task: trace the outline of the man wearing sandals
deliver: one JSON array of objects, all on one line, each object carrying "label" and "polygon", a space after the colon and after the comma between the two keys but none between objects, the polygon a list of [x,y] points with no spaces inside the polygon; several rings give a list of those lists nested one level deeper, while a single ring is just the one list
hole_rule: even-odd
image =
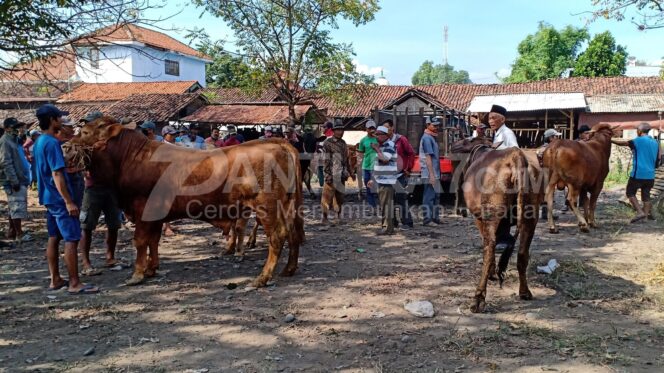
[{"label": "man wearing sandals", "polygon": [[[47,227],[49,236],[46,253],[51,280],[48,290],[57,290],[67,286],[69,294],[86,294],[99,292],[98,287],[84,284],[79,280],[77,258],[77,248],[81,233],[78,217],[79,209],[72,197],[72,189],[65,171],[65,162],[60,144],[55,136],[61,129],[63,116],[69,115],[51,104],[46,104],[37,109],[36,114],[40,127],[44,132],[37,140],[33,150],[36,168],[39,202],[47,208]],[[65,243],[64,258],[69,276],[68,282],[61,277],[59,271],[59,244],[62,239]]]},{"label": "man wearing sandals", "polygon": [[[634,140],[616,139],[611,140],[614,144],[622,146],[629,146],[633,154],[633,160],[629,180],[626,187],[626,196],[638,214],[631,220],[631,224],[646,218],[654,220],[651,210],[652,204],[650,201],[650,191],[654,185],[655,171],[658,165],[659,157],[659,146],[657,141],[647,135],[651,128],[648,123],[643,122],[638,125],[637,130],[637,136]],[[638,202],[636,195],[637,189],[641,189],[641,199],[643,203],[643,208]]]}]

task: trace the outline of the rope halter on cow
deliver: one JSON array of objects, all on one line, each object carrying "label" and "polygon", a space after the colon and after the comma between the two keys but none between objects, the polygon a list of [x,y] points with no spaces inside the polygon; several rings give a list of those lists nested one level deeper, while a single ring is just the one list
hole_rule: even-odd
[{"label": "rope halter on cow", "polygon": [[69,141],[61,145],[64,157],[66,168],[69,169],[79,171],[85,170],[90,163],[93,147],[80,144],[75,144]]}]

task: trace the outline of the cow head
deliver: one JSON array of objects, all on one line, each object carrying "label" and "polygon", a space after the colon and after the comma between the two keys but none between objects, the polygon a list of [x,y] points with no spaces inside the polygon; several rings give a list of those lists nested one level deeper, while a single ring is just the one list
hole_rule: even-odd
[{"label": "cow head", "polygon": [[453,153],[470,153],[472,149],[476,147],[477,145],[481,145],[492,146],[492,142],[491,138],[485,137],[478,137],[471,138],[466,138],[455,142],[451,145],[450,150]]},{"label": "cow head", "polygon": [[610,124],[606,123],[600,123],[592,128],[591,130],[584,133],[582,139],[582,140],[589,141],[593,139],[603,139],[608,141],[612,137],[616,135],[613,128]]},{"label": "cow head", "polygon": [[134,130],[137,125],[133,122],[125,125],[119,124],[113,117],[105,116],[92,122],[85,124],[81,129],[80,134],[71,140],[75,144],[79,144],[86,147],[90,146],[101,150],[105,148],[108,141],[112,138],[118,136],[123,129],[129,129]]}]

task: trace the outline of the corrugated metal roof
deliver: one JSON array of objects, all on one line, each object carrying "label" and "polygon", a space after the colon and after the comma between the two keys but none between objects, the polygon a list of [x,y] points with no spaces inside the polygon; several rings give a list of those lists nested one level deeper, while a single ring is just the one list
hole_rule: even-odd
[{"label": "corrugated metal roof", "polygon": [[505,107],[508,112],[519,112],[552,109],[571,109],[586,108],[586,102],[584,93],[544,93],[540,94],[517,94],[497,95],[475,96],[468,107],[467,111],[485,113],[489,111],[492,105],[496,104]]},{"label": "corrugated metal roof", "polygon": [[597,113],[651,112],[654,111],[664,111],[664,94],[627,94],[625,95],[603,95],[591,96],[587,98],[588,107],[590,112]]}]

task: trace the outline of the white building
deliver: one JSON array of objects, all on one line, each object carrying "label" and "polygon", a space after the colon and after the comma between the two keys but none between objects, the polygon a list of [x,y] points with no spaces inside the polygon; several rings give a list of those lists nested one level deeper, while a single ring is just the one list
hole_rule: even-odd
[{"label": "white building", "polygon": [[210,58],[185,44],[163,33],[133,25],[111,26],[97,31],[94,35],[79,39],[74,45],[77,49],[79,58],[76,63],[76,79],[88,83],[148,82],[161,81],[196,81],[205,87],[205,65],[211,62]]}]

